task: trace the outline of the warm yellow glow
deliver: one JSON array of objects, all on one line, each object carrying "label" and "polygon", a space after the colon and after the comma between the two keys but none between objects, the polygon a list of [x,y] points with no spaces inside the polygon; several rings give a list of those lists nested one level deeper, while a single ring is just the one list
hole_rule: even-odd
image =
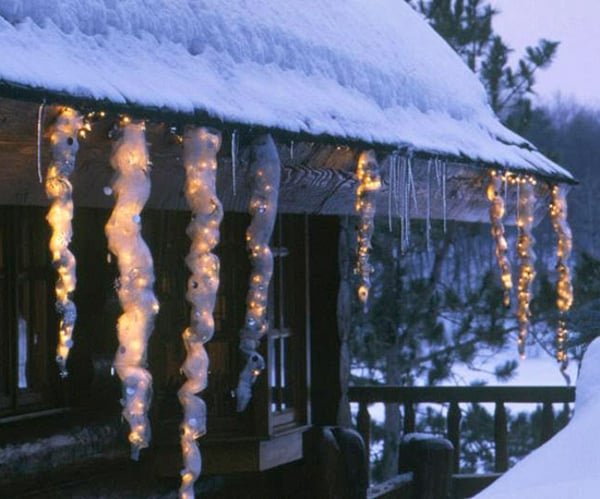
[{"label": "warm yellow glow", "polygon": [[534,265],[535,261],[535,254],[533,250],[534,239],[532,233],[534,219],[533,215],[535,202],[534,183],[529,179],[518,179],[520,186],[519,191],[517,224],[518,228],[517,253],[520,263],[517,290],[517,318],[519,325],[518,347],[521,358],[525,357],[525,343],[529,328],[531,293],[531,288],[535,275]]},{"label": "warm yellow glow", "polygon": [[496,243],[495,255],[501,272],[501,281],[503,288],[503,303],[508,309],[511,301],[510,294],[513,286],[511,264],[507,257],[508,245],[505,236],[504,226],[502,222],[505,212],[505,203],[501,193],[504,181],[502,176],[498,175],[496,171],[490,171],[490,180],[486,191],[488,199],[491,204],[489,213],[490,215],[491,233]]},{"label": "warm yellow glow", "polygon": [[356,248],[357,260],[354,272],[358,275],[359,283],[357,292],[359,300],[366,306],[371,285],[371,276],[373,268],[369,261],[369,257],[374,226],[375,208],[375,201],[376,193],[381,189],[381,179],[375,153],[371,151],[361,152],[358,162],[356,175],[358,179],[357,196],[355,204],[355,208],[360,218],[357,234],[357,244]]},{"label": "warm yellow glow", "polygon": [[553,227],[558,239],[557,246],[557,268],[558,272],[557,291],[557,300],[556,302],[560,315],[558,323],[556,340],[557,350],[556,357],[563,371],[567,368],[568,362],[568,357],[565,346],[568,337],[568,333],[564,316],[571,308],[573,301],[573,291],[570,270],[568,264],[572,249],[572,237],[571,230],[567,221],[567,203],[565,190],[558,185],[554,185],[551,190],[551,202],[549,208],[549,212]]},{"label": "warm yellow glow", "polygon": [[117,292],[124,313],[119,317],[117,326],[119,345],[114,362],[114,367],[123,384],[122,413],[132,429],[129,437],[132,459],[138,459],[140,450],[149,445],[150,431],[147,413],[150,405],[152,378],[146,367],[146,346],[154,325],[154,319],[159,307],[153,291],[154,275],[152,255],[141,236],[141,212],[150,194],[149,161],[144,124],[122,119],[120,128],[115,133],[111,163],[117,172],[111,185],[115,198],[115,206],[105,228],[109,250],[117,257],[119,273]]},{"label": "warm yellow glow", "polygon": [[76,285],[76,265],[75,258],[68,248],[72,235],[73,204],[72,199],[72,188],[69,178],[75,167],[75,160],[79,146],[77,136],[83,125],[83,119],[77,111],[67,107],[57,108],[57,114],[53,123],[48,130],[50,141],[52,145],[52,161],[48,169],[45,182],[46,193],[51,202],[47,217],[52,233],[49,244],[53,264],[58,274],[55,290],[57,299],[56,307],[60,317],[59,334],[56,359],[59,366],[61,376],[67,376],[66,362],[73,343],[72,336],[77,314],[75,305],[71,299],[71,295]]},{"label": "warm yellow glow", "polygon": [[185,193],[192,215],[186,232],[191,239],[190,250],[185,260],[191,273],[188,282],[186,298],[191,304],[190,326],[182,333],[187,355],[181,369],[188,379],[177,393],[183,409],[183,419],[181,425],[181,444],[184,468],[181,473],[180,498],[194,498],[194,484],[201,471],[201,456],[195,440],[206,432],[206,403],[196,395],[207,387],[209,358],[203,345],[214,335],[214,323],[213,314],[219,282],[219,258],[211,252],[219,240],[219,228],[223,215],[222,207],[216,192],[217,155],[221,145],[221,136],[218,131],[206,128],[193,128],[186,131],[184,137],[184,164],[186,171]]}]

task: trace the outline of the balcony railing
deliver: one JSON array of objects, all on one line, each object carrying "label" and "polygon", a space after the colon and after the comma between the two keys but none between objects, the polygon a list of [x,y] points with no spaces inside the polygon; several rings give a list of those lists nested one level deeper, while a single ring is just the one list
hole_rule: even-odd
[{"label": "balcony railing", "polygon": [[[542,387],[536,386],[501,387],[495,386],[441,387],[367,386],[349,387],[348,395],[350,402],[358,403],[357,428],[364,440],[366,449],[370,448],[371,434],[370,436],[371,421],[368,406],[375,403],[395,403],[403,406],[403,434],[415,432],[416,408],[417,404],[445,404],[448,408],[446,418],[446,438],[454,445],[453,466],[455,475],[460,474],[460,434],[461,412],[459,403],[493,403],[495,408],[494,416],[495,472],[504,473],[509,467],[507,418],[506,403],[533,403],[542,405],[542,422],[540,430],[541,443],[546,441],[554,435],[554,415],[553,404],[558,403],[562,404],[575,402],[575,387],[546,386]],[[489,480],[479,480],[480,484],[489,483]],[[466,497],[458,493],[455,497]]]}]

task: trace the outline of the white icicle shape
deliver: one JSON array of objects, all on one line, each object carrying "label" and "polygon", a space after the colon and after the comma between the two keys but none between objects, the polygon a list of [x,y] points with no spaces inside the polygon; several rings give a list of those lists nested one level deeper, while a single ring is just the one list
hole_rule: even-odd
[{"label": "white icicle shape", "polygon": [[62,378],[68,375],[66,364],[73,343],[72,335],[77,315],[76,307],[71,298],[71,294],[76,288],[76,261],[68,246],[71,240],[73,211],[72,188],[69,178],[75,167],[76,154],[79,148],[77,136],[83,125],[83,119],[77,111],[67,107],[58,109],[56,117],[48,131],[51,144],[52,161],[48,169],[45,182],[46,193],[51,202],[47,217],[52,230],[49,247],[53,264],[58,274],[56,285],[56,307],[60,317],[59,334],[56,358]]},{"label": "white icicle shape", "polygon": [[257,350],[261,339],[268,329],[268,325],[266,311],[269,285],[273,270],[273,258],[269,245],[277,214],[280,177],[280,161],[274,141],[270,135],[264,135],[257,139],[253,145],[254,159],[250,166],[250,175],[252,184],[249,211],[252,219],[246,233],[247,247],[250,253],[251,271],[247,301],[247,308],[244,326],[240,333],[240,349],[246,359],[245,366],[240,374],[236,394],[238,411],[242,411],[247,407],[252,395],[252,386],[265,365],[264,360]]},{"label": "white icicle shape", "polygon": [[190,326],[182,334],[187,353],[182,369],[187,379],[178,392],[178,396],[183,409],[183,420],[180,427],[184,468],[181,473],[180,499],[191,499],[195,498],[194,485],[201,471],[202,463],[196,439],[206,433],[206,403],[196,395],[207,387],[209,359],[203,344],[212,339],[214,332],[214,320],[213,315],[219,283],[219,258],[211,252],[219,240],[219,227],[223,217],[222,206],[216,192],[217,155],[221,145],[221,135],[217,130],[201,127],[186,130],[183,142],[183,154],[186,173],[185,194],[192,216],[186,231],[192,242],[185,262],[191,273],[188,281],[186,298],[191,304]]},{"label": "white icicle shape", "polygon": [[114,136],[111,164],[116,171],[112,186],[116,204],[105,228],[109,250],[117,257],[119,272],[117,291],[123,314],[118,318],[117,331],[120,345],[115,356],[114,367],[123,384],[122,414],[131,427],[129,438],[131,445],[131,457],[137,461],[140,450],[148,446],[150,438],[150,428],[147,414],[151,400],[152,376],[146,368],[146,347],[154,325],[154,320],[159,308],[158,302],[153,292],[154,273],[152,256],[141,235],[141,212],[150,194],[151,185],[149,175],[148,156],[144,122],[132,122],[125,116]]},{"label": "white icicle shape", "polygon": [[557,293],[557,300],[556,302],[560,315],[558,322],[556,343],[557,347],[556,359],[561,364],[561,368],[564,372],[568,365],[568,358],[565,347],[568,334],[564,317],[571,307],[573,302],[573,291],[570,271],[568,264],[572,249],[572,237],[571,230],[567,221],[567,203],[565,190],[561,189],[559,185],[553,185],[551,191],[552,198],[549,209],[551,219],[553,227],[558,239],[557,246],[557,268],[558,272]]},{"label": "white icicle shape", "polygon": [[[375,203],[376,193],[381,189],[381,180],[379,168],[374,151],[363,151],[360,156],[357,165],[357,176],[359,183],[357,189],[357,195],[355,205],[355,210],[359,216],[356,251],[357,257],[355,272],[359,278],[359,283],[357,292],[359,300],[363,303],[366,311],[371,283],[371,276],[373,268],[369,261],[376,209]],[[404,203],[408,203],[407,197]],[[404,223],[410,223],[406,219]]]},{"label": "white icicle shape", "polygon": [[534,218],[535,195],[534,190],[535,180],[531,178],[519,177],[517,181],[520,187],[519,191],[517,227],[518,227],[517,252],[520,261],[517,294],[518,303],[517,310],[517,318],[519,325],[518,348],[521,357],[525,358],[525,343],[529,327],[531,292],[532,283],[535,277],[535,254],[533,250],[534,240],[532,233]]},{"label": "white icicle shape", "polygon": [[509,308],[511,301],[510,294],[513,286],[511,265],[507,256],[508,246],[505,236],[504,226],[502,222],[505,214],[505,202],[502,196],[502,192],[503,178],[497,172],[492,170],[490,173],[490,180],[487,189],[487,197],[491,204],[489,214],[490,214],[491,232],[496,244],[495,251],[496,257],[501,273],[501,280],[503,288],[503,302],[505,307]]}]

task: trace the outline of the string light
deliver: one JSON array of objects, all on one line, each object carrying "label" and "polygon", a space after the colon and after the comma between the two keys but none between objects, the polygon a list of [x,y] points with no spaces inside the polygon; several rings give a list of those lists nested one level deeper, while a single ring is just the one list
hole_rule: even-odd
[{"label": "string light", "polygon": [[507,257],[508,245],[505,236],[504,226],[502,222],[505,214],[505,203],[501,193],[504,180],[502,176],[492,169],[490,172],[490,179],[486,191],[488,199],[491,204],[489,214],[490,214],[491,232],[496,244],[495,252],[497,261],[501,272],[501,281],[503,288],[503,302],[505,307],[509,309],[511,300],[510,294],[513,287],[511,265]]},{"label": "string light", "polygon": [[252,219],[246,233],[246,243],[250,254],[251,270],[249,288],[247,295],[247,307],[244,326],[240,333],[240,349],[247,361],[240,375],[236,391],[238,411],[242,411],[247,407],[252,395],[251,388],[265,366],[264,360],[257,350],[260,341],[268,329],[266,314],[268,289],[273,270],[273,257],[269,245],[276,218],[280,179],[280,161],[274,141],[269,134],[259,138],[253,145],[255,158],[250,167],[250,175],[252,180],[251,197],[248,209]]},{"label": "string light", "polygon": [[521,357],[525,358],[525,343],[529,327],[531,292],[532,283],[535,277],[534,265],[535,261],[535,254],[533,250],[534,239],[532,233],[534,218],[535,195],[534,190],[535,183],[530,178],[520,177],[516,179],[519,187],[517,226],[518,230],[517,247],[517,254],[520,261],[517,294],[518,303],[517,312],[517,318],[519,325],[518,350]]},{"label": "string light", "polygon": [[567,221],[567,203],[565,191],[558,184],[551,187],[551,202],[549,206],[549,210],[550,216],[554,230],[558,238],[557,249],[557,268],[558,272],[557,291],[557,298],[556,302],[559,313],[556,342],[557,346],[556,360],[560,363],[563,373],[568,365],[568,357],[565,346],[568,335],[568,332],[564,315],[568,312],[572,305],[573,301],[573,291],[570,270],[568,266],[568,262],[572,249],[572,237],[571,230]]},{"label": "string light", "polygon": [[105,228],[109,250],[117,257],[119,273],[117,294],[124,313],[119,317],[117,326],[119,345],[114,362],[114,367],[123,384],[122,414],[130,426],[131,457],[137,461],[140,450],[148,446],[150,438],[150,430],[147,414],[151,398],[152,376],[146,368],[146,346],[154,324],[154,318],[159,308],[157,300],[153,292],[154,276],[152,255],[141,236],[141,212],[150,194],[150,183],[145,128],[144,122],[133,122],[129,117],[122,117],[120,125],[113,134],[113,146],[111,163],[116,172],[111,186],[115,197],[115,206]]},{"label": "string light", "polygon": [[[359,183],[357,189],[357,195],[355,205],[355,210],[360,216],[357,235],[357,245],[356,250],[357,260],[354,272],[359,276],[359,282],[357,292],[359,300],[363,303],[366,312],[371,282],[371,276],[373,268],[369,261],[369,257],[371,249],[371,243],[374,227],[376,193],[381,189],[381,179],[376,157],[373,151],[361,152],[357,165],[357,176]],[[406,219],[404,223],[410,223]]]},{"label": "string light", "polygon": [[184,163],[186,171],[185,194],[193,215],[186,231],[192,242],[185,262],[191,272],[188,282],[186,299],[191,303],[191,322],[182,335],[187,353],[182,369],[187,378],[177,394],[183,409],[183,420],[181,424],[181,443],[184,467],[181,473],[180,499],[191,499],[195,497],[194,484],[200,474],[202,463],[196,439],[206,433],[206,406],[203,400],[195,395],[205,389],[207,385],[209,359],[203,344],[212,339],[214,332],[214,321],[213,314],[219,282],[219,258],[211,252],[219,240],[219,228],[223,215],[222,206],[216,193],[217,154],[221,145],[221,136],[218,131],[206,128],[194,128],[186,131],[184,138]]},{"label": "string light", "polygon": [[55,286],[56,298],[56,308],[60,316],[57,353],[56,358],[61,376],[65,378],[68,374],[66,364],[73,343],[72,335],[77,315],[76,307],[71,297],[76,285],[76,259],[69,249],[72,233],[73,204],[72,197],[72,186],[68,177],[74,172],[76,156],[79,146],[77,135],[83,124],[82,116],[76,111],[67,107],[58,108],[58,113],[49,130],[51,146],[52,161],[47,171],[45,182],[46,193],[51,202],[47,217],[52,230],[49,247],[53,264],[59,276]]}]

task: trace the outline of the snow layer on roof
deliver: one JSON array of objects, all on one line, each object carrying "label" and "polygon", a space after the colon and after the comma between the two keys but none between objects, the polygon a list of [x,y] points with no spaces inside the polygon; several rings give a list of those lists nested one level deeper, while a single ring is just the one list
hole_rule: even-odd
[{"label": "snow layer on roof", "polygon": [[445,42],[404,1],[396,0],[189,0],[4,0],[0,1],[0,81],[45,89],[81,97],[167,108],[179,112],[204,111],[222,120],[364,141],[409,148],[429,153],[456,156],[569,179],[571,174],[533,150],[525,140],[501,126],[489,108],[483,86]]},{"label": "snow layer on roof", "polygon": [[529,455],[476,497],[478,499],[510,499],[527,498],[562,499],[566,498],[589,499],[597,499],[600,494],[600,433],[598,429],[600,418],[600,338],[596,338],[590,345],[585,354],[577,383],[575,413],[570,423],[550,441]]}]

